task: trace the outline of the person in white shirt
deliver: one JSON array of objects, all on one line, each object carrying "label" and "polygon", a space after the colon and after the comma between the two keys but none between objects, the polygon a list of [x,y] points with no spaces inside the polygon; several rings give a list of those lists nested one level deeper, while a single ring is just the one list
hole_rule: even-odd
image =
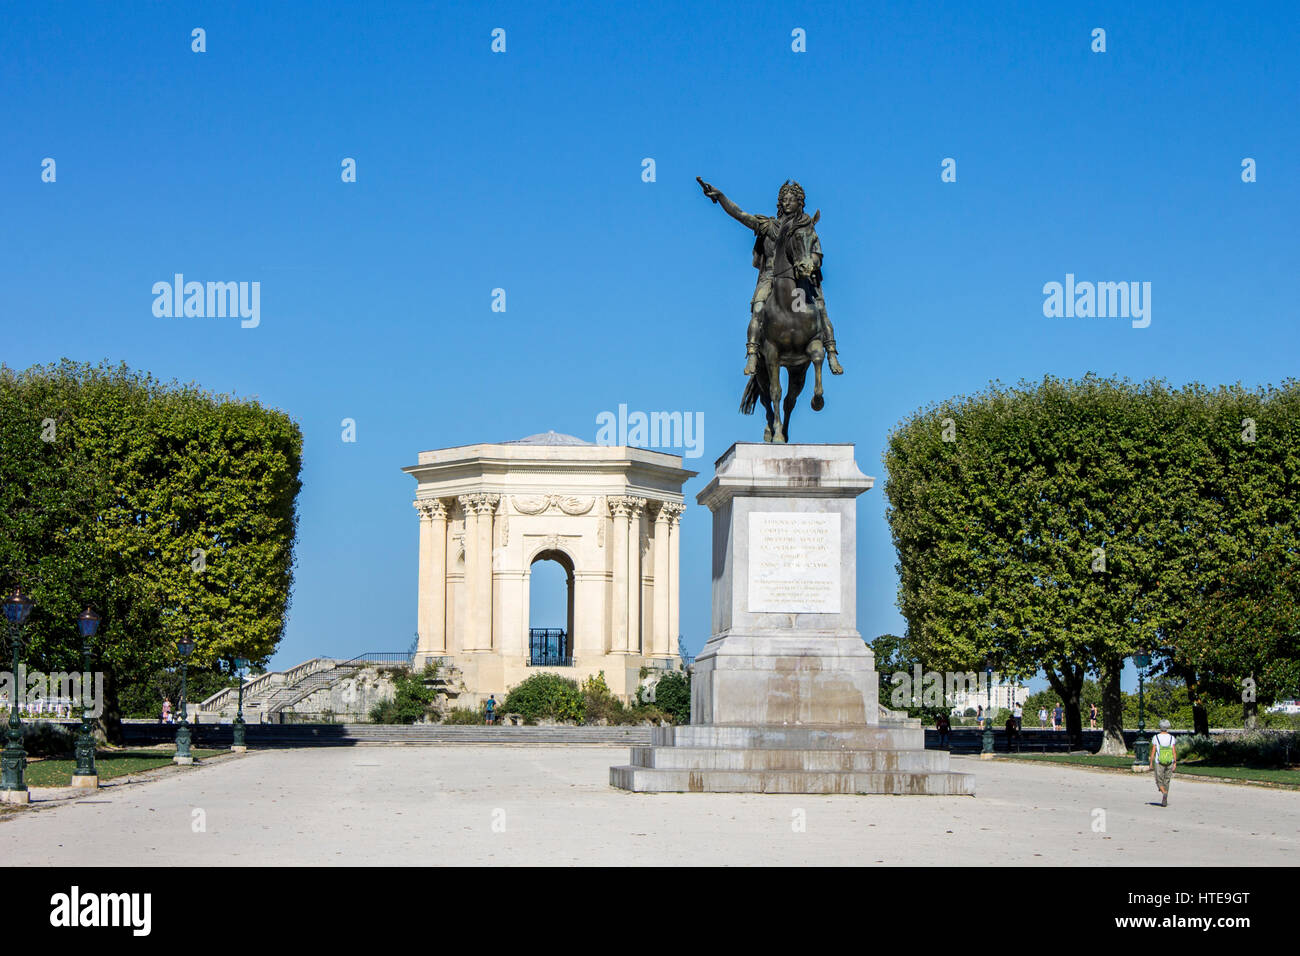
[{"label": "person in white shirt", "polygon": [[1172,724],[1167,720],[1161,720],[1160,731],[1152,738],[1150,750],[1150,764],[1155,773],[1156,784],[1162,795],[1161,807],[1167,807],[1168,795],[1177,760],[1176,740],[1169,730]]}]

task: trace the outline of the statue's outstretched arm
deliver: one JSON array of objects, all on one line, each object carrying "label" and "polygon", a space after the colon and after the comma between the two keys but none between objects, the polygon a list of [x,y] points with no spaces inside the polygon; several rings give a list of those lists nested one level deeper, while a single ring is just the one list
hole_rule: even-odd
[{"label": "statue's outstretched arm", "polygon": [[729,199],[719,190],[697,176],[697,182],[699,182],[706,196],[716,203],[721,205],[728,214],[751,230],[756,229],[758,225],[758,218],[741,210],[736,204]]}]

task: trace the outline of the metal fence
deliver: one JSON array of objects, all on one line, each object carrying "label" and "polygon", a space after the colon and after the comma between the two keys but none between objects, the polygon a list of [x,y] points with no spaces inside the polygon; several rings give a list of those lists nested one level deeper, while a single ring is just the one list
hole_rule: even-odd
[{"label": "metal fence", "polygon": [[573,666],[573,657],[568,634],[561,628],[529,628],[529,656],[527,662],[528,666],[550,666],[569,667]]}]

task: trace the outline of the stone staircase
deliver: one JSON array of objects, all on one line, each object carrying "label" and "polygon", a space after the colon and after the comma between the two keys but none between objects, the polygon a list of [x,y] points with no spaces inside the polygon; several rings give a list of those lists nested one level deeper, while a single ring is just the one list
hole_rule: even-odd
[{"label": "stone staircase", "polygon": [[[279,721],[286,710],[319,690],[327,688],[338,681],[354,675],[367,667],[392,666],[402,654],[383,652],[366,654],[346,660],[327,658],[313,658],[287,670],[262,674],[245,682],[243,690],[243,708],[246,722],[252,724]],[[191,717],[199,719],[233,719],[237,711],[239,699],[238,687],[222,689],[191,708]],[[439,676],[446,683],[454,683],[460,672]]]},{"label": "stone staircase", "polygon": [[[280,748],[318,746],[350,746],[374,744],[401,744],[418,746],[495,744],[518,745],[599,745],[621,747],[649,746],[653,727],[489,726],[424,724],[408,725],[348,724],[249,724],[245,732],[249,748]],[[167,743],[174,739],[176,727],[155,722],[122,724],[127,744]],[[196,747],[225,747],[230,745],[232,730],[230,723],[200,723],[191,727]]]},{"label": "stone staircase", "polygon": [[633,746],[629,764],[610,768],[610,784],[616,788],[639,792],[719,792],[974,795],[974,776],[949,770],[949,753],[925,748],[925,733],[920,721],[881,707],[876,725],[699,725],[653,728],[651,746]]}]

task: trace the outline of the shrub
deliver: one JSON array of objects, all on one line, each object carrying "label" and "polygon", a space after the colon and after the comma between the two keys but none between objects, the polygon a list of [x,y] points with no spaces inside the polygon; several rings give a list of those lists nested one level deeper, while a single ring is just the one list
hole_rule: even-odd
[{"label": "shrub", "polygon": [[1266,768],[1285,768],[1300,760],[1300,734],[1291,732],[1249,733],[1187,736],[1178,740],[1179,759],[1198,758],[1215,765]]},{"label": "shrub", "polygon": [[462,707],[450,710],[443,718],[443,723],[451,725],[481,725],[485,723],[485,718],[484,714],[471,708]]},{"label": "shrub", "polygon": [[413,724],[423,719],[429,714],[436,699],[436,693],[424,683],[426,679],[431,679],[438,673],[435,662],[429,662],[421,675],[416,676],[404,671],[393,673],[395,695],[393,699],[376,704],[370,711],[371,722],[390,724]]},{"label": "shrub", "polygon": [[689,675],[677,672],[670,672],[662,677],[655,686],[655,707],[676,724],[688,724],[690,720],[691,687]]},{"label": "shrub", "polygon": [[24,721],[22,725],[23,746],[29,756],[36,757],[63,756],[72,753],[74,745],[74,733],[63,726],[45,721],[28,722]]},{"label": "shrub", "polygon": [[526,723],[532,724],[541,719],[582,722],[586,714],[586,701],[583,693],[576,681],[552,673],[543,672],[532,675],[512,690],[498,709],[504,713],[517,713],[523,716]]}]

